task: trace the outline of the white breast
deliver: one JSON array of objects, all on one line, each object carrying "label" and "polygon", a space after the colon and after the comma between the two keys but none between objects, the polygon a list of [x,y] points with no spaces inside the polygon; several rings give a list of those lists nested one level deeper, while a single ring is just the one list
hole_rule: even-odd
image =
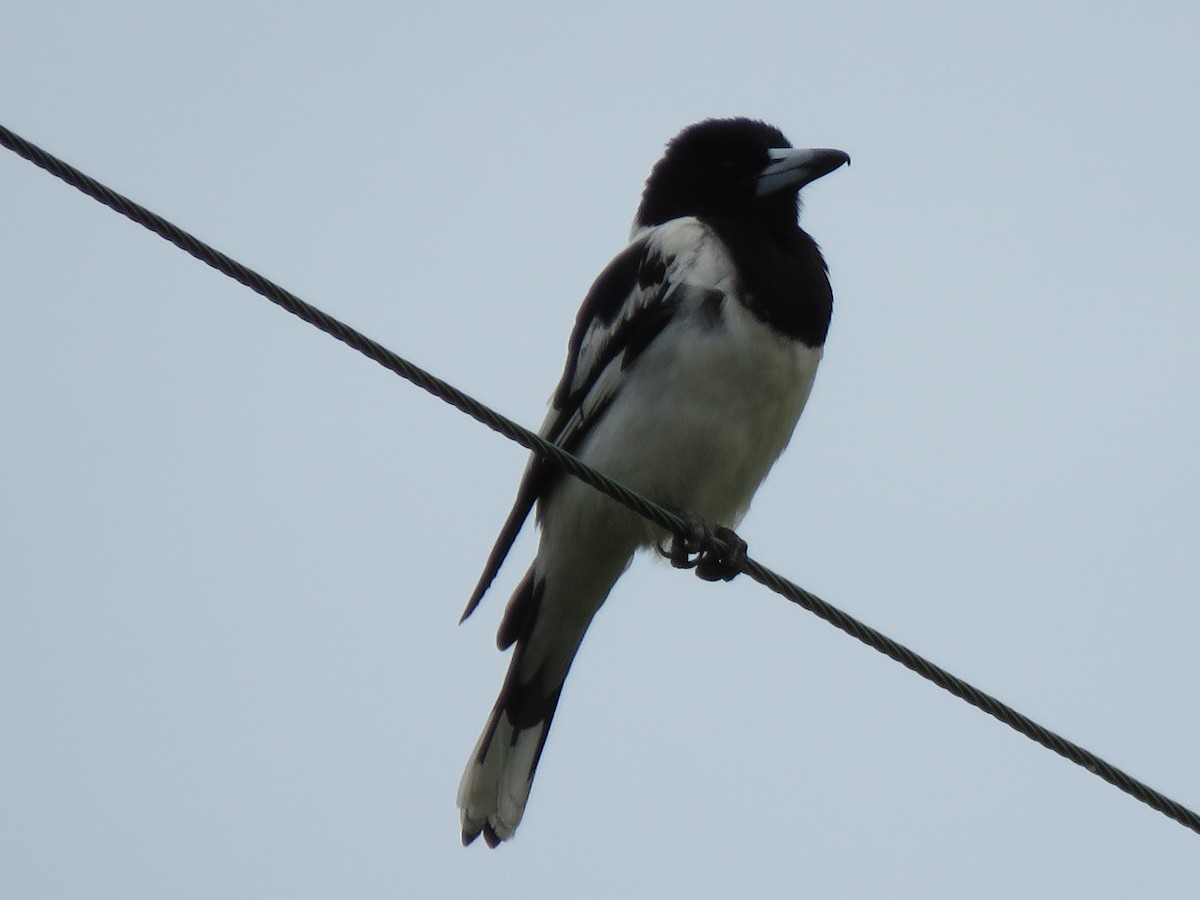
[{"label": "white breast", "polygon": [[[680,220],[662,234],[664,255],[672,259],[673,276],[690,286],[678,315],[624,374],[621,390],[578,451],[585,461],[652,499],[697,513],[713,524],[736,525],[757,488],[788,442],[810,393],[822,351],[786,338],[753,316],[738,299],[735,270],[717,237],[695,220]],[[599,495],[572,479],[543,514],[559,520],[571,530],[636,530],[639,544],[659,540],[660,533],[618,512]],[[715,291],[725,295],[717,305]]]}]

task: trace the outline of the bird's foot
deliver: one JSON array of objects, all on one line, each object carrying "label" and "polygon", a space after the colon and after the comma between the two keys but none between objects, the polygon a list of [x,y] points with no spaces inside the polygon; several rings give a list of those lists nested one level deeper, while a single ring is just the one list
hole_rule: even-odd
[{"label": "bird's foot", "polygon": [[668,558],[673,567],[695,569],[697,576],[708,581],[729,581],[739,574],[747,558],[747,543],[729,528],[721,526],[712,529],[701,517],[676,511],[688,523],[685,533],[673,535],[668,547],[659,546],[659,553]]}]

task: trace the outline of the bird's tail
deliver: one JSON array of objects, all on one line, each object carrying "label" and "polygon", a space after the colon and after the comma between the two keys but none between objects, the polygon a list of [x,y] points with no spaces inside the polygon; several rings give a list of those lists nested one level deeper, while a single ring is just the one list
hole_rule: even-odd
[{"label": "bird's tail", "polygon": [[[497,642],[501,650],[516,645],[506,677],[490,717],[463,774],[458,794],[464,846],[482,834],[492,848],[511,837],[521,820],[562,689],[575,656],[592,617],[631,558],[635,544],[630,540],[625,544],[610,540],[609,553],[598,553],[594,542],[580,542],[585,549],[574,554],[555,547],[539,549],[539,561],[530,569],[513,594],[500,625]],[[554,570],[547,573],[541,568],[546,558],[554,563]]]},{"label": "bird's tail", "polygon": [[461,814],[463,845],[468,845],[482,834],[490,848],[511,837],[522,818],[535,774],[562,689],[561,679],[548,692],[538,683],[522,684],[517,673],[521,670],[522,645],[518,644],[503,688],[460,782],[457,799]]}]

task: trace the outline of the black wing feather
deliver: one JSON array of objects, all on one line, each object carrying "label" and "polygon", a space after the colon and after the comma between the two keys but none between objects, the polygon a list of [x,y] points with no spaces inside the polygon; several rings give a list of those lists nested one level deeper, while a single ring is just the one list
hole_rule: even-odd
[{"label": "black wing feather", "polygon": [[[668,263],[655,248],[651,232],[634,241],[602,271],[585,297],[568,344],[567,365],[551,400],[551,410],[540,434],[571,452],[578,447],[616,394],[592,396],[601,376],[621,356],[621,369],[627,369],[667,325],[677,304],[667,279]],[[465,619],[475,610],[493,581],[538,499],[547,494],[562,474],[556,467],[534,454],[527,465],[513,506],[501,529],[461,619]]]},{"label": "black wing feather", "polygon": [[507,555],[520,532],[545,484],[549,466],[541,457],[534,455],[529,461],[521,481],[513,507],[505,521],[490,553],[484,569],[460,619],[460,624],[475,610],[498,573]]}]

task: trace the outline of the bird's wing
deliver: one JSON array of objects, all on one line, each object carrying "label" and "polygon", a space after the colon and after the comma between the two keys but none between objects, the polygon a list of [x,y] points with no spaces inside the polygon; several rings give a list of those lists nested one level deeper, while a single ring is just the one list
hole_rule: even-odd
[{"label": "bird's wing", "polygon": [[[590,289],[580,309],[569,343],[566,366],[539,434],[571,452],[577,449],[625,383],[624,373],[671,320],[681,302],[685,280],[679,277],[690,255],[683,247],[694,250],[696,234],[679,235],[680,228],[708,230],[691,218],[644,231],[603,270]],[[466,618],[475,609],[500,568],[535,503],[563,474],[551,463],[534,454],[527,465],[512,508],[500,532],[462,618]]]}]

